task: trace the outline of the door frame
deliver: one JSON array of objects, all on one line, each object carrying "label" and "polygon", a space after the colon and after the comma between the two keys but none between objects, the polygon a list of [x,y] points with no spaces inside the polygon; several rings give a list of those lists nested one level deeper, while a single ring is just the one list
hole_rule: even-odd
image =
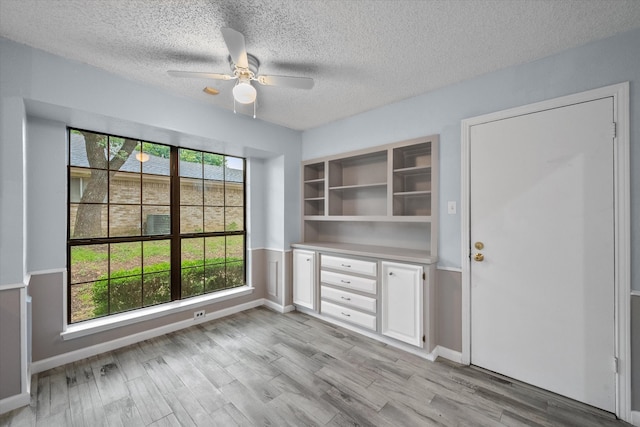
[{"label": "door frame", "polygon": [[461,302],[462,324],[462,363],[469,365],[471,361],[471,295],[470,182],[470,147],[471,127],[486,123],[613,96],[615,129],[612,125],[612,137],[615,131],[614,146],[614,310],[614,340],[615,344],[614,355],[618,361],[616,384],[615,412],[618,417],[631,423],[631,367],[630,344],[630,300],[631,296],[630,279],[630,178],[629,133],[629,82],[617,84],[479,116],[462,120],[461,125],[462,156],[461,173],[461,218],[462,298]]}]

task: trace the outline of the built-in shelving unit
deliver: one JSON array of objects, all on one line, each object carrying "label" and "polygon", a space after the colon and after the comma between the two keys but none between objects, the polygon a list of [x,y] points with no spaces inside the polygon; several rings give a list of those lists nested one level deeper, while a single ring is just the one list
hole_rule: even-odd
[{"label": "built-in shelving unit", "polygon": [[309,216],[324,215],[325,209],[325,163],[323,162],[306,165],[303,170],[303,185],[304,215]]},{"label": "built-in shelving unit", "polygon": [[396,247],[426,251],[432,256],[436,256],[437,238],[436,228],[437,206],[437,153],[438,136],[430,136],[307,161],[302,163],[303,235],[303,242],[353,243],[357,244]]}]

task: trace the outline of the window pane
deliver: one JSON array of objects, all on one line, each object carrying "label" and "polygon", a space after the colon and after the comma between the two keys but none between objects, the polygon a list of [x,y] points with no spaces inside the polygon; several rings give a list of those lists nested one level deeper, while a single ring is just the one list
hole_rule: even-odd
[{"label": "window pane", "polygon": [[199,179],[187,178],[180,178],[180,205],[194,205],[199,206],[203,205],[203,181]]},{"label": "window pane", "polygon": [[182,267],[189,267],[204,264],[205,244],[205,238],[191,238],[189,239],[182,239],[181,246],[181,251]]},{"label": "window pane", "polygon": [[[84,131],[70,130],[70,165],[106,169],[107,167],[106,157],[107,137],[103,135]],[[91,163],[90,165],[88,153],[91,155]]]},{"label": "window pane", "polygon": [[185,177],[202,179],[203,175],[202,157],[202,153],[199,151],[190,150],[186,149],[179,149],[179,174],[181,177]]},{"label": "window pane", "polygon": [[225,263],[219,264],[205,265],[205,293],[212,292],[218,290],[225,289],[226,285],[225,276]]},{"label": "window pane", "polygon": [[205,232],[224,231],[224,207],[204,207],[205,217]]},{"label": "window pane", "polygon": [[148,306],[165,302],[169,302],[171,299],[170,283],[171,283],[170,271],[164,271],[164,272],[149,274],[144,273],[143,280],[143,306]]},{"label": "window pane", "polygon": [[136,147],[139,146],[139,141],[111,136],[109,139],[109,169],[114,170],[118,170],[130,172],[140,172],[140,162],[133,153]]},{"label": "window pane", "polygon": [[120,172],[113,175],[112,176],[109,181],[109,203],[132,204],[140,204],[141,198],[141,178],[140,174],[132,173],[124,173]]},{"label": "window pane", "polygon": [[171,230],[171,226],[170,207],[166,206],[142,206],[143,222],[143,235],[157,235],[170,234]]},{"label": "window pane", "polygon": [[240,236],[227,236],[226,239],[227,245],[226,250],[226,254],[227,258],[244,259],[244,236],[238,235]]},{"label": "window pane", "polygon": [[170,254],[171,242],[168,240],[163,240],[161,241],[148,241],[143,243],[143,270],[144,274],[170,270],[170,266],[171,252]]},{"label": "window pane", "polygon": [[244,206],[243,184],[235,182],[226,182],[225,187],[225,202],[226,206]]},{"label": "window pane", "polygon": [[244,219],[243,217],[244,213],[244,209],[240,207],[234,207],[230,208],[225,208],[225,231],[240,231],[244,229]]},{"label": "window pane", "polygon": [[79,283],[93,281],[99,279],[106,279],[108,272],[108,245],[87,245],[85,246],[76,246],[71,248],[70,277],[72,283]]},{"label": "window pane", "polygon": [[203,209],[200,205],[200,207],[181,206],[180,209],[180,224],[181,222],[180,231],[182,233],[201,233],[203,230]]},{"label": "window pane", "polygon": [[182,269],[181,295],[184,297],[199,295],[204,293],[204,266],[203,266]]},{"label": "window pane", "polygon": [[222,181],[218,181],[206,180],[204,183],[204,204],[210,206],[224,206],[224,185]]},{"label": "window pane", "polygon": [[139,205],[110,205],[109,210],[109,237],[136,236],[141,236],[141,225],[140,221],[141,209]]},{"label": "window pane", "polygon": [[226,236],[220,236],[218,237],[209,237],[205,238],[205,263],[209,264],[220,263],[225,263],[226,246],[225,244],[226,240]]},{"label": "window pane", "polygon": [[110,244],[110,278],[140,274],[142,265],[142,242],[130,242],[126,243],[118,243]]},{"label": "window pane", "polygon": [[226,284],[227,288],[235,287],[244,285],[244,262],[234,262],[232,263],[228,263],[226,269]]},{"label": "window pane", "polygon": [[70,204],[70,235],[72,239],[79,239],[107,237],[107,205],[99,204]]},{"label": "window pane", "polygon": [[150,142],[143,142],[141,148],[141,152],[139,160],[144,160],[142,163],[142,169],[143,173],[170,176],[170,147],[165,145],[149,143]]},{"label": "window pane", "polygon": [[[72,323],[90,319],[108,314],[107,309],[108,305],[107,294],[107,280],[97,282],[92,282],[70,286],[71,300],[71,321]],[[101,294],[100,290],[105,290]]]},{"label": "window pane", "polygon": [[139,274],[135,276],[130,276],[114,278],[112,277],[110,281],[110,314],[121,312],[141,307],[142,305],[142,278]]},{"label": "window pane", "polygon": [[170,177],[153,176],[143,175],[142,180],[143,184],[142,189],[142,204],[164,205],[170,205]]},{"label": "window pane", "polygon": [[72,167],[70,170],[70,178],[73,180],[80,180],[82,185],[78,185],[76,189],[72,188],[71,196],[79,198],[77,202],[88,203],[107,203],[107,184],[108,172],[104,170],[78,168]]}]

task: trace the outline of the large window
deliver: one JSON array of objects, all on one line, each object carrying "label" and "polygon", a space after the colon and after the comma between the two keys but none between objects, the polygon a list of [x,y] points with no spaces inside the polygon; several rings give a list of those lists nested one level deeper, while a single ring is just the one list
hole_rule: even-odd
[{"label": "large window", "polygon": [[72,323],[157,304],[245,285],[245,163],[244,159],[69,128],[68,195],[68,272],[68,322]]}]

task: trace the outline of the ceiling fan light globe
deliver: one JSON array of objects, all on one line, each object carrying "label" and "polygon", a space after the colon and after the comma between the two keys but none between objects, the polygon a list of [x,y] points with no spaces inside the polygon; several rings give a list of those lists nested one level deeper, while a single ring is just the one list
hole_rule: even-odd
[{"label": "ceiling fan light globe", "polygon": [[255,88],[249,83],[243,82],[239,82],[233,89],[233,94],[234,98],[238,103],[245,104],[249,104],[255,101],[257,93]]}]

